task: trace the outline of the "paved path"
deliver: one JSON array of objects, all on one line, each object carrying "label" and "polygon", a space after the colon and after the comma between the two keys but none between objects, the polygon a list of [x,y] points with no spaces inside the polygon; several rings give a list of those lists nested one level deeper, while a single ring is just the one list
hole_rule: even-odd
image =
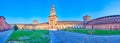
[{"label": "paved path", "polygon": [[[50,41],[54,41],[50,43],[57,43],[55,42],[64,43],[120,43],[120,35],[115,35],[107,36],[103,36],[91,35],[81,34],[68,32],[62,31],[50,31],[51,35],[50,33],[50,36],[52,40]],[[57,40],[57,41],[56,42],[56,40]]]},{"label": "paved path", "polygon": [[50,36],[50,43],[60,43],[58,39],[56,37],[52,31],[49,32]]},{"label": "paved path", "polygon": [[0,43],[5,43],[8,38],[12,32],[14,30],[6,30],[8,31],[4,31],[0,32]]}]

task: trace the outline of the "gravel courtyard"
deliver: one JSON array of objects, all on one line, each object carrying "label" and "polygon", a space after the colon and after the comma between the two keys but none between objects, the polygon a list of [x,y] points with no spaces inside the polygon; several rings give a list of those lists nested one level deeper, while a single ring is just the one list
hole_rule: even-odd
[{"label": "gravel courtyard", "polygon": [[93,35],[81,34],[69,32],[63,31],[50,31],[51,43],[120,43],[120,35],[112,35],[106,36],[108,35],[105,36],[100,35],[102,36],[99,35]]}]

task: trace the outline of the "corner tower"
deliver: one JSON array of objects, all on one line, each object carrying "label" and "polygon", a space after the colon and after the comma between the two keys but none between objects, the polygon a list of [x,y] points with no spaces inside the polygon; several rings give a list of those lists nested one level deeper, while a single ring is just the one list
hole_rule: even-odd
[{"label": "corner tower", "polygon": [[86,14],[83,18],[83,22],[86,23],[89,21],[90,21],[91,17],[90,16]]},{"label": "corner tower", "polygon": [[53,3],[52,6],[49,18],[48,17],[49,23],[49,29],[56,29],[57,19],[56,13],[55,10]]},{"label": "corner tower", "polygon": [[39,21],[35,20],[34,19],[33,24],[38,24],[38,22]]}]

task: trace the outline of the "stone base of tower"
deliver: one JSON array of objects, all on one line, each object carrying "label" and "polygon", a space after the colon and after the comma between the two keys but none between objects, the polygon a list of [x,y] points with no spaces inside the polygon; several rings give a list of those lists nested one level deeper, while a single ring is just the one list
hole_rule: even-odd
[{"label": "stone base of tower", "polygon": [[49,30],[57,31],[58,29],[54,27],[51,26],[50,25]]},{"label": "stone base of tower", "polygon": [[57,31],[59,29],[48,29],[52,31]]}]

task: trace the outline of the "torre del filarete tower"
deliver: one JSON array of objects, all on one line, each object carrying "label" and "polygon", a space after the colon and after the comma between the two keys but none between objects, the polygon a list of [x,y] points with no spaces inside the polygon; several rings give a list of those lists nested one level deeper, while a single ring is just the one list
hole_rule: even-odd
[{"label": "torre del filarete tower", "polygon": [[49,22],[48,20],[49,24],[49,28],[51,29],[55,29],[56,27],[57,22],[57,18],[54,6],[52,3],[51,13],[50,11],[50,16],[48,18]]}]

